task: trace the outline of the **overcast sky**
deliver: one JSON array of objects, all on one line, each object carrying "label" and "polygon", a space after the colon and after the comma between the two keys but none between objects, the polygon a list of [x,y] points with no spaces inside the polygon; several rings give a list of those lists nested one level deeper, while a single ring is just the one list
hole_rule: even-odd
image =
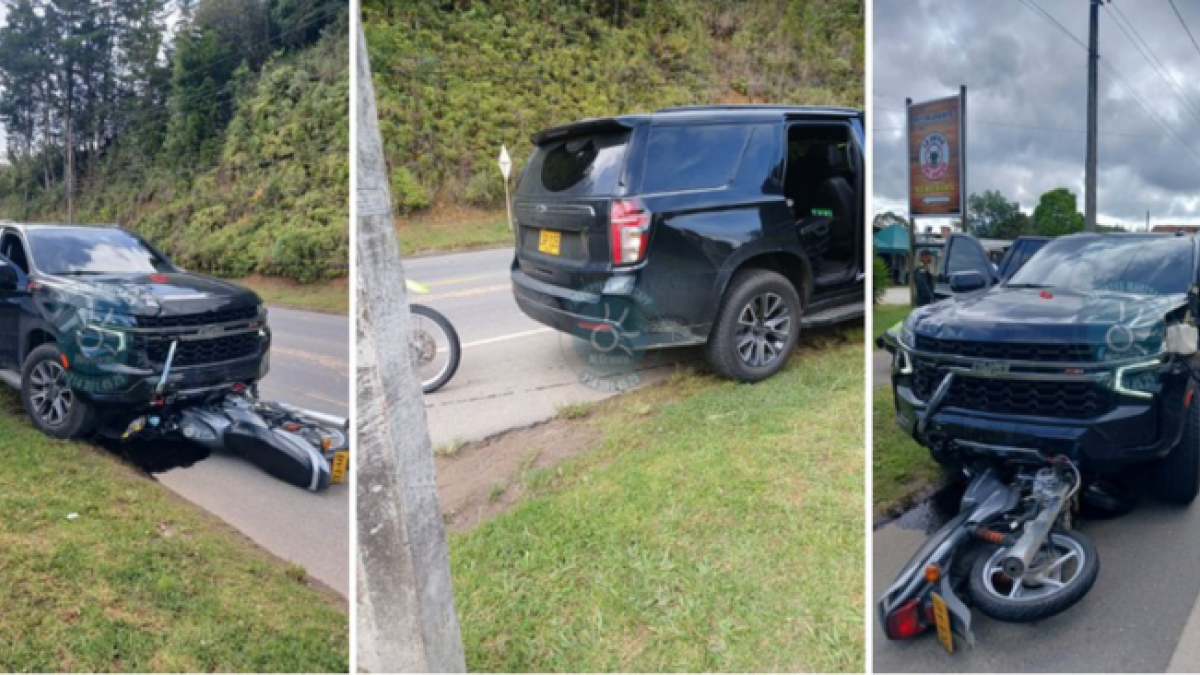
[{"label": "overcast sky", "polygon": [[[1043,191],[1064,186],[1075,192],[1082,212],[1085,150],[1087,51],[1019,0],[874,0],[874,173],[875,211],[907,212],[903,135],[905,97],[918,101],[955,94],[960,84],[968,87],[968,191],[997,189],[1030,213]],[[1100,11],[1098,210],[1100,223],[1143,224],[1149,209],[1152,223],[1200,223],[1200,54],[1167,0],[1118,0]],[[1038,5],[1086,45],[1088,29],[1088,3],[1083,0],[1025,0]],[[1157,58],[1167,73],[1165,82],[1120,29],[1126,20],[1149,43],[1151,62]],[[1187,26],[1200,42],[1200,0],[1174,0]],[[1149,116],[1103,64],[1108,63],[1174,135]],[[1184,98],[1172,91],[1177,82]]]}]

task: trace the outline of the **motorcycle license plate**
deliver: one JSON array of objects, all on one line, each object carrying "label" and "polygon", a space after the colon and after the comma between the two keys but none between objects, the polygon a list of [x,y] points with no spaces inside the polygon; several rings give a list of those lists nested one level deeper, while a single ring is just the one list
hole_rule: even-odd
[{"label": "motorcycle license plate", "polygon": [[330,469],[331,474],[330,479],[332,484],[341,484],[345,482],[349,459],[349,452],[342,451],[334,454]]},{"label": "motorcycle license plate", "polygon": [[540,230],[538,249],[540,252],[556,256],[560,255],[561,249],[561,232],[552,230]]},{"label": "motorcycle license plate", "polygon": [[933,605],[937,634],[939,641],[949,654],[953,654],[955,649],[951,621],[946,603],[939,594],[933,593],[931,597]]}]

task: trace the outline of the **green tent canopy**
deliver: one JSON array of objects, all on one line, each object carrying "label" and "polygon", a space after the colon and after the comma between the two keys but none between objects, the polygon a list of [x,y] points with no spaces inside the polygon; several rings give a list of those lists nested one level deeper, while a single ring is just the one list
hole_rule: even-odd
[{"label": "green tent canopy", "polygon": [[892,224],[874,235],[874,254],[907,254],[909,250],[909,233],[908,229],[898,224]]}]

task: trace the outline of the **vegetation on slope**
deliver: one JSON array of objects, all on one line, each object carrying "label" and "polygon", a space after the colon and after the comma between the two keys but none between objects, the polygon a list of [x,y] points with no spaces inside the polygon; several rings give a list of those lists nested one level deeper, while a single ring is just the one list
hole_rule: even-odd
[{"label": "vegetation on slope", "polygon": [[510,147],[518,174],[531,148],[528,136],[541,129],[583,118],[649,111],[671,105],[721,103],[863,104],[863,5],[861,0],[577,0],[556,3],[539,0],[465,0],[415,3],[398,0],[365,0],[363,12],[394,199],[402,213],[419,211],[439,202],[491,207],[503,204],[503,184],[494,163],[502,143]]},{"label": "vegetation on slope", "polygon": [[343,276],[348,272],[349,100],[347,23],[345,4],[334,0],[181,0],[176,24],[170,27],[167,0],[108,0],[80,4],[80,0],[19,0],[0,31],[0,122],[5,128],[9,165],[0,165],[0,219],[119,223],[142,233],[188,269],[234,277],[257,274],[285,277],[305,283]]}]

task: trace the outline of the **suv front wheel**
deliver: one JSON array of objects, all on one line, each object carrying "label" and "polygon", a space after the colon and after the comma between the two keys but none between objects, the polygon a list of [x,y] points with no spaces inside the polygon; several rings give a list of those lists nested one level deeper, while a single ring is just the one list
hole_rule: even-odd
[{"label": "suv front wheel", "polygon": [[717,372],[728,378],[744,382],[757,382],[772,376],[785,365],[798,340],[802,308],[798,293],[787,278],[770,270],[752,269],[736,273],[724,298],[707,345],[707,359]]},{"label": "suv front wheel", "polygon": [[91,432],[95,425],[96,418],[94,408],[79,399],[69,385],[62,354],[55,344],[45,344],[33,349],[23,365],[21,394],[22,402],[35,427],[46,435],[61,439],[81,438]]},{"label": "suv front wheel", "polygon": [[1152,467],[1152,478],[1154,490],[1160,500],[1169,504],[1186,506],[1193,502],[1200,492],[1200,402],[1193,402],[1186,411],[1184,421],[1185,427],[1181,442],[1164,458]]}]

